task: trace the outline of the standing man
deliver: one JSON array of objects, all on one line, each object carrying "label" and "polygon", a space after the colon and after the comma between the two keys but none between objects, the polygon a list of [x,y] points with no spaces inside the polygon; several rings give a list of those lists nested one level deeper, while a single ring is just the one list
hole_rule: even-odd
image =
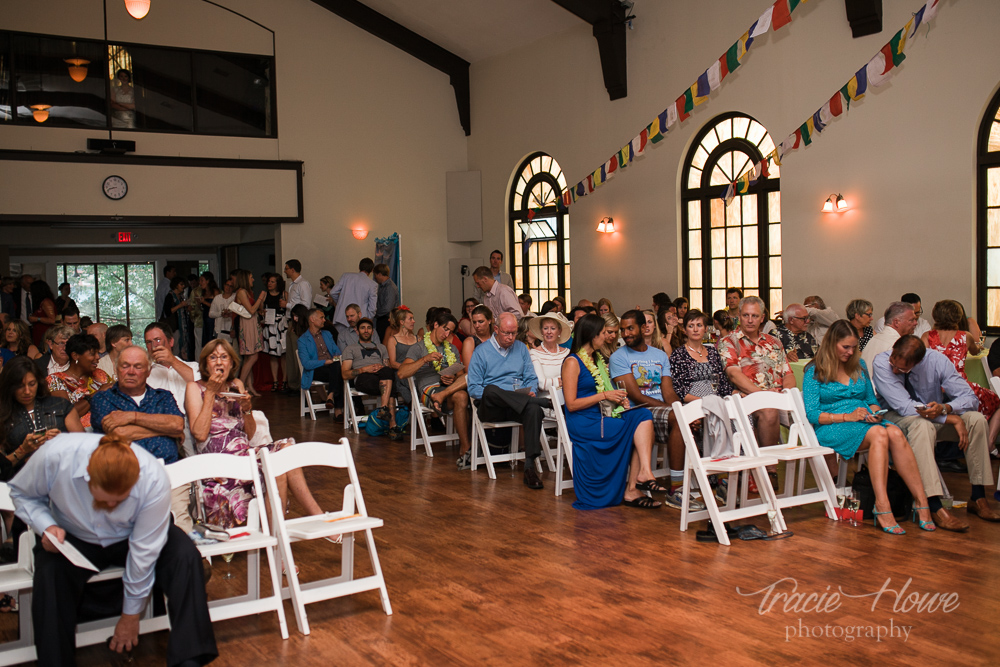
[{"label": "standing man", "polygon": [[[761,391],[781,392],[784,388],[792,388],[796,385],[794,376],[786,360],[781,342],[772,336],[761,332],[764,308],[763,300],[755,296],[749,296],[742,299],[739,305],[740,325],[733,333],[718,342],[718,352],[726,367],[727,377],[736,389],[744,395]],[[757,431],[760,447],[780,444],[780,432],[779,411],[774,409],[764,409],[755,413],[758,417]]]},{"label": "standing man", "polygon": [[895,343],[902,337],[913,333],[918,321],[913,306],[907,302],[892,302],[886,310],[883,319],[887,324],[883,330],[873,336],[862,352],[861,358],[865,363],[870,376],[874,379],[874,360],[881,353],[892,349]]},{"label": "standing man", "polygon": [[777,328],[774,334],[782,343],[788,361],[795,362],[801,359],[812,359],[818,347],[817,341],[808,331],[810,317],[806,308],[798,304],[790,304],[783,310],[783,325]]},{"label": "standing man", "polygon": [[109,644],[113,651],[131,650],[138,642],[140,616],[155,582],[166,593],[171,630],[167,647],[167,665],[185,667],[208,664],[218,655],[208,608],[200,554],[190,539],[170,521],[170,484],[162,463],[140,446],[113,436],[76,433],[59,435],[37,451],[9,484],[16,514],[42,538],[34,550],[34,580],[32,616],[39,665],[48,666],[75,665],[75,635],[78,606],[92,571],[76,567],[53,544],[69,542],[97,567],[125,566],[122,613]]},{"label": "standing man", "polygon": [[375,315],[376,329],[379,339],[383,339],[389,324],[389,316],[393,309],[400,305],[399,289],[389,277],[389,267],[383,263],[375,266],[373,276],[378,286],[377,291],[377,302]]},{"label": "standing man", "polygon": [[157,286],[155,294],[156,301],[155,304],[155,309],[157,320],[163,319],[163,308],[165,299],[167,295],[171,290],[170,284],[177,274],[176,267],[167,264],[163,269],[163,277]]},{"label": "standing man", "polygon": [[[295,305],[302,304],[308,309],[313,307],[313,298],[311,284],[301,276],[301,262],[296,259],[289,259],[284,266],[284,273],[289,282],[287,286],[287,300],[283,299],[279,301],[279,305],[290,315],[292,309]],[[285,376],[287,385],[286,392],[291,393],[299,393],[300,375],[295,356],[298,338],[295,332],[295,327],[290,325],[287,329],[286,338]]]},{"label": "standing man", "polygon": [[510,313],[519,321],[524,316],[513,288],[496,281],[490,268],[481,265],[473,273],[473,280],[482,294],[482,301],[493,313],[496,322],[502,313]]},{"label": "standing man", "polygon": [[34,277],[28,273],[20,276],[18,287],[14,291],[13,298],[15,310],[15,316],[23,321],[30,326],[29,315],[34,311],[30,293],[30,286],[34,281]]},{"label": "standing man", "polygon": [[377,308],[378,284],[370,277],[374,269],[374,261],[370,258],[364,258],[359,263],[359,271],[355,273],[344,273],[329,295],[337,304],[333,320],[339,334],[351,328],[346,315],[346,310],[349,305],[356,304],[360,308],[361,316],[370,320],[374,319]]},{"label": "standing man", "polygon": [[740,316],[740,302],[743,298],[743,294],[742,290],[736,287],[729,287],[726,291],[725,300],[726,298],[727,313],[732,321],[734,330],[739,326]]},{"label": "standing man", "polygon": [[[490,255],[489,262],[490,260],[489,274],[495,281],[514,289],[514,283],[510,274],[502,271],[501,268],[503,260],[503,253],[499,250],[494,250]],[[479,287],[477,282],[477,287],[474,296],[483,303],[485,290]]]}]

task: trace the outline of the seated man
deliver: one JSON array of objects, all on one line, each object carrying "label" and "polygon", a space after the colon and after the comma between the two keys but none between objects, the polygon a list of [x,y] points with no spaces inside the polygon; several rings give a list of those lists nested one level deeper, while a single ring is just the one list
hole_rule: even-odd
[{"label": "seated man", "polygon": [[391,440],[398,440],[402,431],[397,427],[395,419],[396,372],[389,364],[389,356],[385,347],[372,341],[374,330],[374,323],[369,318],[361,318],[357,323],[357,333],[360,339],[358,343],[344,348],[341,363],[341,372],[344,380],[354,380],[355,388],[366,394],[380,397],[379,412],[380,418],[385,419],[389,422],[389,435]]},{"label": "seated man", "polygon": [[880,405],[889,410],[884,418],[897,424],[904,432],[913,450],[935,524],[942,529],[965,533],[970,526],[947,512],[941,504],[942,489],[939,472],[934,457],[935,442],[939,438],[958,441],[960,449],[964,451],[972,486],[967,512],[989,522],[1000,522],[1000,514],[990,507],[985,497],[985,487],[994,483],[987,444],[988,422],[978,410],[978,400],[966,381],[959,375],[950,359],[935,350],[927,350],[921,340],[913,335],[906,335],[897,340],[891,351],[882,352],[874,361],[873,375]]},{"label": "seated man", "polygon": [[[919,337],[928,332],[932,329],[932,324],[922,317],[922,310],[921,297],[914,293],[906,293],[901,296],[900,301],[911,305],[916,317],[916,325],[913,334]],[[873,326],[873,330],[875,334],[882,332],[887,325],[887,318],[881,317]]]},{"label": "seated man", "polygon": [[146,326],[144,333],[144,342],[153,362],[150,368],[147,383],[150,387],[167,390],[173,395],[181,414],[185,416],[184,432],[181,444],[183,456],[195,455],[194,443],[186,417],[186,390],[188,382],[195,382],[201,379],[198,363],[185,361],[173,353],[174,334],[167,322],[155,322]]},{"label": "seated man", "polygon": [[874,380],[874,360],[879,354],[891,350],[896,342],[903,336],[913,334],[917,321],[917,317],[911,304],[904,302],[892,302],[886,310],[884,319],[888,324],[882,331],[873,336],[862,352],[861,357],[868,368],[870,374]]},{"label": "seated man", "polygon": [[[342,327],[338,326],[336,330],[338,334],[337,343],[342,350],[352,345],[358,345],[360,339],[358,331],[358,324],[362,317],[361,307],[356,304],[349,304],[345,310],[345,316],[348,322],[349,327]],[[373,332],[371,341],[377,345],[382,343],[377,332]]]},{"label": "seated man", "polygon": [[781,342],[785,351],[787,360],[794,362],[803,359],[812,359],[818,346],[817,340],[807,331],[810,321],[810,317],[806,308],[798,304],[789,304],[783,311],[783,325],[777,328],[774,333]]},{"label": "seated man", "polygon": [[108,330],[108,325],[103,323],[94,323],[86,327],[86,333],[94,336],[98,340],[99,346],[98,354],[102,358],[108,354],[108,349],[106,345],[106,333]]},{"label": "seated man", "polygon": [[821,342],[829,328],[835,321],[841,319],[832,308],[827,307],[823,299],[819,296],[814,295],[812,296],[807,296],[804,301],[804,305],[810,317],[810,322],[808,330],[813,336],[816,341]]},{"label": "seated man", "polygon": [[475,348],[468,372],[468,394],[477,401],[478,416],[483,421],[517,421],[523,425],[525,437],[525,457],[524,484],[533,489],[543,489],[543,484],[536,471],[536,460],[541,452],[540,437],[543,408],[550,405],[549,399],[535,397],[538,382],[527,346],[515,339],[518,328],[518,320],[512,313],[503,312],[494,324],[494,336]]},{"label": "seated man", "polygon": [[[643,469],[639,471],[636,488],[642,491],[667,491],[666,503],[672,507],[681,508],[683,499],[681,494],[685,458],[684,443],[671,408],[672,402],[681,400],[674,391],[668,355],[662,349],[646,346],[642,329],[645,324],[645,316],[640,310],[628,310],[620,317],[620,331],[626,345],[616,350],[610,358],[609,373],[617,387],[623,383],[631,405],[645,405],[652,413],[656,441],[668,445],[667,453],[670,472],[669,488],[662,487],[653,476],[650,460],[639,460]],[[704,509],[704,505],[692,497],[690,506],[693,511]]]},{"label": "seated man", "polygon": [[532,296],[528,293],[523,293],[517,296],[518,302],[524,317],[534,317],[538,315],[531,311],[533,300]]},{"label": "seated man", "polygon": [[62,324],[72,329],[74,334],[82,333],[80,312],[75,304],[67,306],[61,313],[62,319]]},{"label": "seated man", "polygon": [[34,583],[32,613],[38,661],[43,666],[75,665],[75,634],[78,606],[93,571],[75,566],[53,545],[68,541],[99,569],[124,565],[122,614],[109,645],[113,651],[131,650],[138,642],[139,619],[155,582],[166,594],[171,629],[167,647],[167,665],[184,667],[208,664],[218,655],[206,597],[201,557],[190,538],[170,522],[170,485],[164,466],[143,448],[116,437],[82,433],[59,435],[37,451],[9,485],[17,516],[42,537],[34,550]]},{"label": "seated man", "polygon": [[296,343],[302,368],[300,388],[309,391],[313,382],[326,382],[326,393],[324,399],[328,409],[334,410],[334,418],[340,418],[343,414],[341,407],[343,396],[340,350],[335,341],[332,332],[325,327],[326,319],[324,311],[315,307],[307,311],[308,330],[298,337]]},{"label": "seated man", "polygon": [[[785,388],[796,387],[795,379],[786,360],[783,347],[776,338],[760,332],[764,309],[763,301],[754,295],[742,299],[739,304],[740,316],[739,327],[729,336],[719,341],[718,352],[725,365],[728,379],[743,395],[761,391],[781,392]],[[756,412],[758,444],[763,447],[780,444],[780,419],[779,410],[765,409]]]},{"label": "seated man", "polygon": [[[453,413],[455,426],[459,438],[460,450],[457,464],[459,471],[470,468],[469,407],[469,396],[466,390],[468,377],[463,373],[441,375],[440,371],[460,363],[458,353],[449,340],[457,326],[456,317],[445,311],[439,311],[426,338],[410,347],[397,373],[399,380],[405,380],[413,376],[418,394],[413,400],[421,400],[424,405],[440,413],[446,408]],[[426,345],[429,337],[430,345]]]}]

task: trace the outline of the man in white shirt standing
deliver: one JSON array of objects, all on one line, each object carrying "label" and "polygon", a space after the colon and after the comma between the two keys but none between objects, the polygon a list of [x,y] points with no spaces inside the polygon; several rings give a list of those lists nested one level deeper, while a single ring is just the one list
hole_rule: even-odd
[{"label": "man in white shirt standing", "polygon": [[888,324],[881,332],[872,337],[862,352],[861,357],[866,364],[869,375],[874,383],[874,371],[873,364],[875,357],[884,352],[892,349],[897,340],[902,337],[913,333],[917,323],[917,318],[912,304],[900,301],[891,303],[885,312],[884,321]]},{"label": "man in white shirt standing", "polygon": [[360,309],[361,317],[374,321],[377,309],[377,301],[378,285],[371,277],[375,264],[371,258],[363,258],[359,264],[359,272],[344,273],[337,284],[329,295],[338,303],[332,320],[339,333],[343,333],[352,328],[346,313],[348,306],[356,303]]},{"label": "man in white shirt standing", "polygon": [[162,317],[162,312],[165,298],[170,291],[170,284],[172,280],[176,275],[176,269],[173,265],[168,265],[163,268],[163,277],[157,286],[155,294],[155,311],[158,319]]},{"label": "man in white shirt standing", "polygon": [[[279,300],[279,305],[285,309],[286,317],[290,318],[292,308],[296,305],[302,304],[308,309],[313,307],[313,297],[311,284],[301,276],[301,262],[296,259],[289,259],[284,266],[284,273],[289,282],[287,289],[287,300]],[[298,338],[290,319],[286,334],[285,378],[287,386],[286,392],[299,394],[300,375],[295,356]]]},{"label": "man in white shirt standing", "polygon": [[[920,296],[914,293],[905,293],[900,299],[901,302],[911,304],[918,321],[912,335],[919,337],[931,330],[932,326],[926,319],[922,318],[922,306]],[[886,325],[886,321],[884,317],[879,319],[873,327],[874,334],[881,333]]]}]

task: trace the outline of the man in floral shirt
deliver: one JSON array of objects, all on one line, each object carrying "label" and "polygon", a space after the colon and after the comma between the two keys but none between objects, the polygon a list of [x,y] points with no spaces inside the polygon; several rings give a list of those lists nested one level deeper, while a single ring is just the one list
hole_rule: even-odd
[{"label": "man in floral shirt", "polygon": [[[739,327],[730,335],[719,342],[718,351],[725,365],[728,378],[743,395],[761,391],[779,391],[796,386],[794,377],[786,360],[783,346],[779,340],[760,331],[763,320],[764,305],[761,299],[755,296],[749,296],[742,299],[739,304],[740,320]],[[757,435],[760,446],[772,446],[780,443],[778,410],[765,409],[757,412]]]}]

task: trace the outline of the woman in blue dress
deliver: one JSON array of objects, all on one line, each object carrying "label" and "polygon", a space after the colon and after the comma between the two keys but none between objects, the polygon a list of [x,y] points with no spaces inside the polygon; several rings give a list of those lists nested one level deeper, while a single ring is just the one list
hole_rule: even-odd
[{"label": "woman in blue dress", "polygon": [[[595,509],[617,505],[622,502],[631,507],[657,508],[662,505],[636,488],[641,456],[649,461],[654,437],[651,413],[645,407],[622,412],[627,405],[626,391],[614,389],[607,372],[606,360],[596,351],[604,344],[605,320],[597,315],[585,315],[575,326],[572,353],[562,365],[562,376],[567,426],[573,445],[573,474],[576,499],[573,506],[578,509]],[[618,404],[613,417],[603,417],[599,404],[603,398]]]},{"label": "woman in blue dress", "polygon": [[895,523],[886,491],[889,457],[916,501],[920,527],[925,530],[935,529],[913,452],[903,433],[897,426],[881,419],[875,413],[880,410],[865,363],[860,359],[857,332],[848,320],[838,320],[829,328],[814,359],[804,370],[803,393],[807,417],[813,425],[820,444],[831,448],[846,459],[861,451],[868,451],[868,465],[875,497],[875,519],[884,532],[900,535],[906,532]]}]

